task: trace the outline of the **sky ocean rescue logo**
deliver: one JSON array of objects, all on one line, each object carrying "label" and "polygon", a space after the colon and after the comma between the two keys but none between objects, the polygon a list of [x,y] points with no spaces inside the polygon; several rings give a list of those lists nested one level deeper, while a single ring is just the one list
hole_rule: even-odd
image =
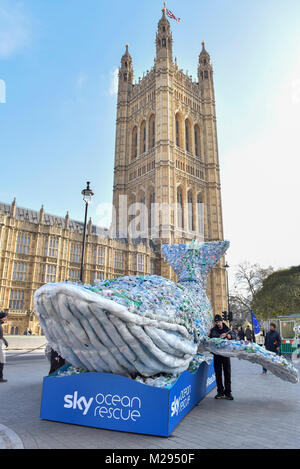
[{"label": "sky ocean rescue logo", "polygon": [[[109,419],[136,422],[141,416],[142,403],[140,398],[136,396],[132,397],[126,396],[120,396],[116,394],[106,394],[98,393],[95,397],[87,398],[84,396],[78,396],[78,391],[75,391],[74,394],[66,394],[64,397],[64,408],[75,410],[82,412],[82,415],[86,416],[90,410],[93,412],[94,417],[104,418]],[[92,411],[92,403],[93,404],[93,410]]]},{"label": "sky ocean rescue logo", "polygon": [[192,389],[191,385],[190,385],[186,387],[180,392],[178,399],[175,394],[174,399],[171,405],[171,417],[177,416],[189,405],[191,397],[191,393]]}]

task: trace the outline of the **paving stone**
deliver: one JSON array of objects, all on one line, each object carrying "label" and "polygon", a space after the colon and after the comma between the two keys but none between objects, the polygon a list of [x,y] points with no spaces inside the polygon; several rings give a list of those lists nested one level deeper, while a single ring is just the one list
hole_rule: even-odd
[{"label": "paving stone", "polygon": [[271,375],[263,376],[259,367],[247,362],[232,359],[232,387],[235,401],[214,400],[215,391],[213,391],[196,407],[185,418],[174,431],[171,437],[167,438],[118,432],[45,421],[41,421],[39,417],[43,376],[47,375],[49,367],[45,359],[28,361],[24,359],[6,364],[5,375],[9,381],[1,386],[1,397],[6,404],[0,408],[0,422],[14,432],[22,440],[24,447],[29,449],[46,448],[57,449],[61,448],[122,449],[196,449],[225,448],[242,448],[246,449],[259,448],[275,448],[296,449],[300,448],[300,385],[286,383]]}]

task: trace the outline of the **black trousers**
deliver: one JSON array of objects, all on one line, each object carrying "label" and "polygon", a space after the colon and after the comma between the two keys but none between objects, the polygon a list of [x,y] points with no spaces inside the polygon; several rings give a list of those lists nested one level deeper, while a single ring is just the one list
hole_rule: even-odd
[{"label": "black trousers", "polygon": [[2,363],[0,363],[0,379],[3,379],[3,372],[4,364]]},{"label": "black trousers", "polygon": [[[231,394],[231,365],[229,357],[225,357],[218,355],[214,355],[214,368],[216,377],[217,389],[218,394]],[[223,386],[223,371],[224,373],[224,386]]]}]

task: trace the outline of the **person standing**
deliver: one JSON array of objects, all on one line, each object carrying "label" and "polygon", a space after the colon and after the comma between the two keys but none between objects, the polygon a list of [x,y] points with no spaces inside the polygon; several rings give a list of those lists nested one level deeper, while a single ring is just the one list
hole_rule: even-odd
[{"label": "person standing", "polygon": [[55,372],[60,368],[65,365],[65,361],[56,351],[51,348],[50,357],[50,368],[49,375],[50,375]]},{"label": "person standing", "polygon": [[8,344],[3,334],[3,329],[2,324],[6,321],[7,317],[7,313],[3,312],[0,312],[0,383],[4,383],[8,381],[7,380],[3,378],[3,370],[5,362],[5,357],[3,349],[3,345],[5,345],[7,349],[8,345]]},{"label": "person standing", "polygon": [[[231,392],[231,367],[230,358],[219,355],[214,354],[214,368],[216,377],[217,389],[217,394],[214,399],[220,399],[224,398],[228,400],[232,400],[234,399]],[[235,335],[222,320],[222,318],[219,314],[214,317],[215,325],[210,331],[209,338],[221,338],[230,340],[235,339]],[[223,372],[224,374],[224,386],[223,386]]]},{"label": "person standing", "polygon": [[248,325],[245,331],[245,335],[247,340],[250,341],[252,341],[253,337],[252,331],[251,330],[249,326],[250,325]]},{"label": "person standing", "polygon": [[[265,339],[265,349],[274,353],[279,354],[279,348],[281,344],[281,339],[280,335],[276,330],[276,324],[274,323],[270,323],[270,328],[269,332],[267,332]],[[266,375],[267,373],[267,369],[263,368],[263,370],[262,374]]]},{"label": "person standing", "polygon": [[238,332],[238,336],[239,340],[243,340],[245,339],[245,335],[244,331],[242,327],[241,326]]}]

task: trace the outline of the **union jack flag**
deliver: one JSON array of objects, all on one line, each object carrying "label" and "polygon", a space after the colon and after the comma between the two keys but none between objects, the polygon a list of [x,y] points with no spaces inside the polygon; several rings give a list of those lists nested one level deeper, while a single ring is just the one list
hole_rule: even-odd
[{"label": "union jack flag", "polygon": [[180,18],[177,18],[170,10],[166,9],[167,16],[177,21],[178,24],[180,22]]}]

